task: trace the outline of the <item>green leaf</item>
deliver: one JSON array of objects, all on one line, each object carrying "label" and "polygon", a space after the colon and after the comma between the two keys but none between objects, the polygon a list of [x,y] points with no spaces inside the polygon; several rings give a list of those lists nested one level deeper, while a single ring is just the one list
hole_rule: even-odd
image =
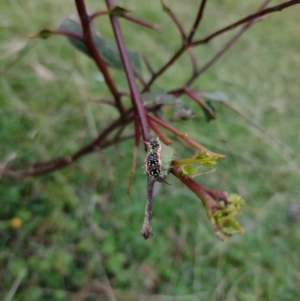
[{"label": "green leaf", "polygon": [[122,15],[124,13],[130,12],[130,10],[128,10],[119,6],[116,6],[110,10],[109,13],[111,15]]},{"label": "green leaf", "polygon": [[160,150],[161,159],[163,167],[162,172],[164,176],[168,175],[170,171],[171,165],[171,163],[174,157],[175,153],[175,149],[160,142],[162,147],[161,152]]},{"label": "green leaf", "polygon": [[[116,45],[105,39],[100,37],[97,35],[93,35],[93,39],[97,49],[102,58],[108,67],[111,67],[120,70],[124,70],[120,55]],[[77,34],[82,35],[82,29],[80,25],[76,22],[69,19],[65,19],[60,26],[59,29],[71,31]],[[140,59],[138,54],[134,52],[128,51],[128,56],[132,66],[137,72],[141,73],[141,64]],[[83,42],[79,40],[74,38],[68,37],[68,39],[71,43],[74,46],[85,54],[91,57],[90,53],[86,46]]]},{"label": "green leaf", "polygon": [[213,211],[209,215],[212,222],[216,227],[215,228],[217,235],[220,235],[220,238],[226,239],[226,237],[229,237],[234,234],[241,233],[244,231],[242,227],[239,224],[234,218],[236,214],[241,214],[241,208],[244,204],[244,200],[240,196],[236,194],[230,194],[227,198],[226,202],[219,200],[215,200],[216,202],[218,201],[218,205],[216,207],[215,205],[210,208],[206,208]]},{"label": "green leaf", "polygon": [[205,101],[205,103],[211,110],[214,114],[211,114],[210,111],[206,110],[203,106],[202,109],[203,111],[207,122],[211,122],[209,121],[217,119],[216,118],[216,110],[214,106],[212,105],[210,101]]}]

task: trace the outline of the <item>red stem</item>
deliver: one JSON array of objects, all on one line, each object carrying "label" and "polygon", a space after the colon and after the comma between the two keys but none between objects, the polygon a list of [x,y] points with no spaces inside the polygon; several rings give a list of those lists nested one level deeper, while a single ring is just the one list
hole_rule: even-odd
[{"label": "red stem", "polygon": [[85,43],[96,63],[98,67],[101,71],[104,77],[106,83],[114,97],[117,106],[119,110],[122,115],[126,112],[121,102],[119,93],[109,73],[107,68],[96,47],[93,40],[91,31],[90,26],[90,18],[87,13],[84,0],[75,0],[76,5],[77,9],[81,22],[83,30],[84,39]]},{"label": "red stem", "polygon": [[[130,89],[131,94],[131,98],[137,113],[138,114],[143,136],[144,141],[150,141],[149,127],[147,122],[146,113],[142,103],[141,96],[134,78],[134,73],[131,66],[125,46],[121,30],[117,16],[109,15],[114,33],[115,37],[123,64]],[[106,2],[108,9],[112,9],[114,6],[114,0],[106,0]]]}]

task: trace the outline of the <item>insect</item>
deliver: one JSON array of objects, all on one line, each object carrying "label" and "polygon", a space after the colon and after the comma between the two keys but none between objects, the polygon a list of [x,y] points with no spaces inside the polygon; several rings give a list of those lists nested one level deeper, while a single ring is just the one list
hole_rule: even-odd
[{"label": "insect", "polygon": [[149,171],[149,175],[152,177],[157,178],[159,177],[161,173],[161,169],[157,168],[154,168],[156,169],[151,169],[153,170]]},{"label": "insect", "polygon": [[158,136],[156,139],[153,139],[149,141],[151,142],[146,142],[146,144],[147,144],[150,151],[155,151],[159,153],[161,150],[161,144]]},{"label": "insect", "polygon": [[149,150],[147,154],[147,156],[145,160],[146,164],[146,172],[150,178],[162,178],[162,162],[160,158],[161,144],[159,138],[155,138],[157,139],[152,139],[150,142],[146,143],[148,146]]},{"label": "insect", "polygon": [[161,160],[159,159],[149,159],[150,160],[147,160],[146,164],[149,168],[150,165],[150,167],[161,166]]}]

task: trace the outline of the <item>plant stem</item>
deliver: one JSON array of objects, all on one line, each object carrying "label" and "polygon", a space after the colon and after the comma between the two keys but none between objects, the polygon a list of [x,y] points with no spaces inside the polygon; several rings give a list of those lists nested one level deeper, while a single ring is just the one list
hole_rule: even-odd
[{"label": "plant stem", "polygon": [[[138,115],[142,131],[144,141],[150,141],[149,127],[147,122],[146,113],[144,108],[142,102],[141,96],[134,78],[134,73],[131,66],[125,46],[121,30],[117,16],[109,15],[116,40],[120,54],[124,67],[128,83],[130,88],[131,96],[132,101]],[[114,0],[106,0],[106,2],[108,9],[112,9],[114,6]]]},{"label": "plant stem", "polygon": [[158,71],[153,73],[151,78],[142,91],[142,93],[143,93],[150,90],[149,89],[155,80],[171,66],[184,52],[186,48],[183,44],[177,51],[166,64],[161,67]]},{"label": "plant stem", "polygon": [[76,5],[78,14],[80,18],[83,30],[83,34],[85,43],[95,61],[95,62],[102,73],[104,77],[106,83],[114,97],[114,99],[119,110],[121,115],[125,114],[125,110],[121,102],[120,95],[110,75],[108,70],[95,45],[93,40],[91,31],[90,26],[90,18],[87,13],[84,0],[75,0]]},{"label": "plant stem", "polygon": [[[238,32],[221,48],[219,52],[218,52],[206,63],[197,71],[193,73],[189,80],[188,80],[184,86],[185,87],[187,87],[191,85],[194,80],[202,74],[218,60],[222,55],[226,53],[229,48],[236,42],[249,27],[258,21],[258,19],[256,18],[250,21],[241,28],[239,32]],[[266,0],[259,9],[260,12],[270,1],[271,0]]]},{"label": "plant stem", "polygon": [[152,208],[153,190],[155,182],[155,179],[149,180],[148,178],[147,193],[147,201],[145,209],[144,219],[141,232],[145,239],[151,238],[153,236],[152,227]]},{"label": "plant stem", "polygon": [[211,40],[216,37],[243,24],[271,13],[278,11],[282,11],[282,10],[294,5],[299,4],[300,4],[300,0],[291,0],[275,6],[262,10],[259,11],[246,17],[219,30],[213,33],[207,37],[203,39],[191,43],[192,46],[196,46],[202,44],[208,43]]},{"label": "plant stem", "polygon": [[127,20],[140,25],[143,26],[159,31],[163,30],[162,29],[162,27],[160,25],[152,23],[149,22],[138,18],[131,15],[127,13],[125,13],[121,15],[121,17]]},{"label": "plant stem", "polygon": [[165,128],[176,135],[177,136],[189,143],[189,144],[202,151],[208,152],[210,155],[219,157],[220,158],[224,158],[225,156],[221,154],[215,153],[206,148],[191,138],[187,136],[187,133],[184,133],[179,131],[175,128],[161,120],[157,118],[150,114],[147,114],[147,117],[151,120]]},{"label": "plant stem", "polygon": [[196,31],[202,19],[205,6],[207,1],[206,0],[202,0],[201,5],[200,5],[198,13],[193,26],[187,39],[189,43],[191,42]]}]

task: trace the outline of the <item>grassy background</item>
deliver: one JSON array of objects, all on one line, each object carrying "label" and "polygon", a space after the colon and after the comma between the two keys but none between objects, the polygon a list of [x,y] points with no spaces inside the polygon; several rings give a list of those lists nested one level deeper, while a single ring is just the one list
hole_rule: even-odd
[{"label": "grassy background", "polygon": [[[218,119],[207,125],[200,110],[187,99],[183,100],[197,112],[198,117],[188,122],[178,122],[174,125],[211,149],[226,154],[226,159],[219,163],[216,173],[198,178],[206,186],[241,194],[247,203],[240,221],[246,231],[224,243],[218,241],[197,198],[174,178],[167,179],[173,186],[163,186],[156,194],[154,208],[154,237],[147,242],[139,235],[145,204],[145,177],[139,168],[130,195],[126,194],[127,180],[131,164],[133,143],[128,141],[117,147],[84,157],[69,168],[41,177],[19,181],[2,178],[0,182],[0,300],[161,300],[239,300],[243,301],[266,300],[300,300],[299,224],[291,223],[286,216],[291,202],[299,203],[299,117],[300,113],[299,100],[300,91],[299,78],[299,6],[271,15],[251,28],[232,49],[200,78],[194,84],[195,88],[212,91],[224,91],[229,95],[230,103],[236,106],[264,129],[264,133],[224,107],[218,106]],[[75,50],[61,36],[45,40],[28,41],[27,36],[45,27],[56,28],[65,16],[75,13],[74,1],[19,1],[13,0],[0,3],[0,70],[10,69],[0,76],[0,158],[4,161],[17,154],[16,162],[39,161],[74,152],[97,135],[116,114],[114,110],[91,101],[110,94],[92,61]],[[161,34],[120,20],[128,47],[148,56],[155,69],[168,59],[179,44],[179,39],[172,23],[162,11],[158,0],[143,4],[139,0],[117,1],[131,10],[138,16],[162,25],[164,29]],[[255,10],[261,1],[230,1],[221,4],[217,1],[208,1],[205,18],[196,36],[202,37],[213,30]],[[154,89],[170,89],[180,85],[189,76],[188,58],[183,57],[155,84]],[[186,28],[189,29],[199,1],[192,0],[187,5],[177,1],[169,1]],[[196,50],[199,65],[205,62],[230,37],[230,33]],[[109,22],[104,18],[98,18],[96,24],[102,35],[111,40],[112,36]],[[127,90],[127,85],[122,73],[111,70],[121,90]],[[14,230],[8,222],[16,216],[24,222],[20,228]],[[97,1],[87,1],[92,10],[104,8],[104,3]],[[188,156],[188,152],[175,142],[178,157]],[[139,161],[142,167],[143,152],[141,147]],[[11,65],[18,58],[18,64]]]}]

